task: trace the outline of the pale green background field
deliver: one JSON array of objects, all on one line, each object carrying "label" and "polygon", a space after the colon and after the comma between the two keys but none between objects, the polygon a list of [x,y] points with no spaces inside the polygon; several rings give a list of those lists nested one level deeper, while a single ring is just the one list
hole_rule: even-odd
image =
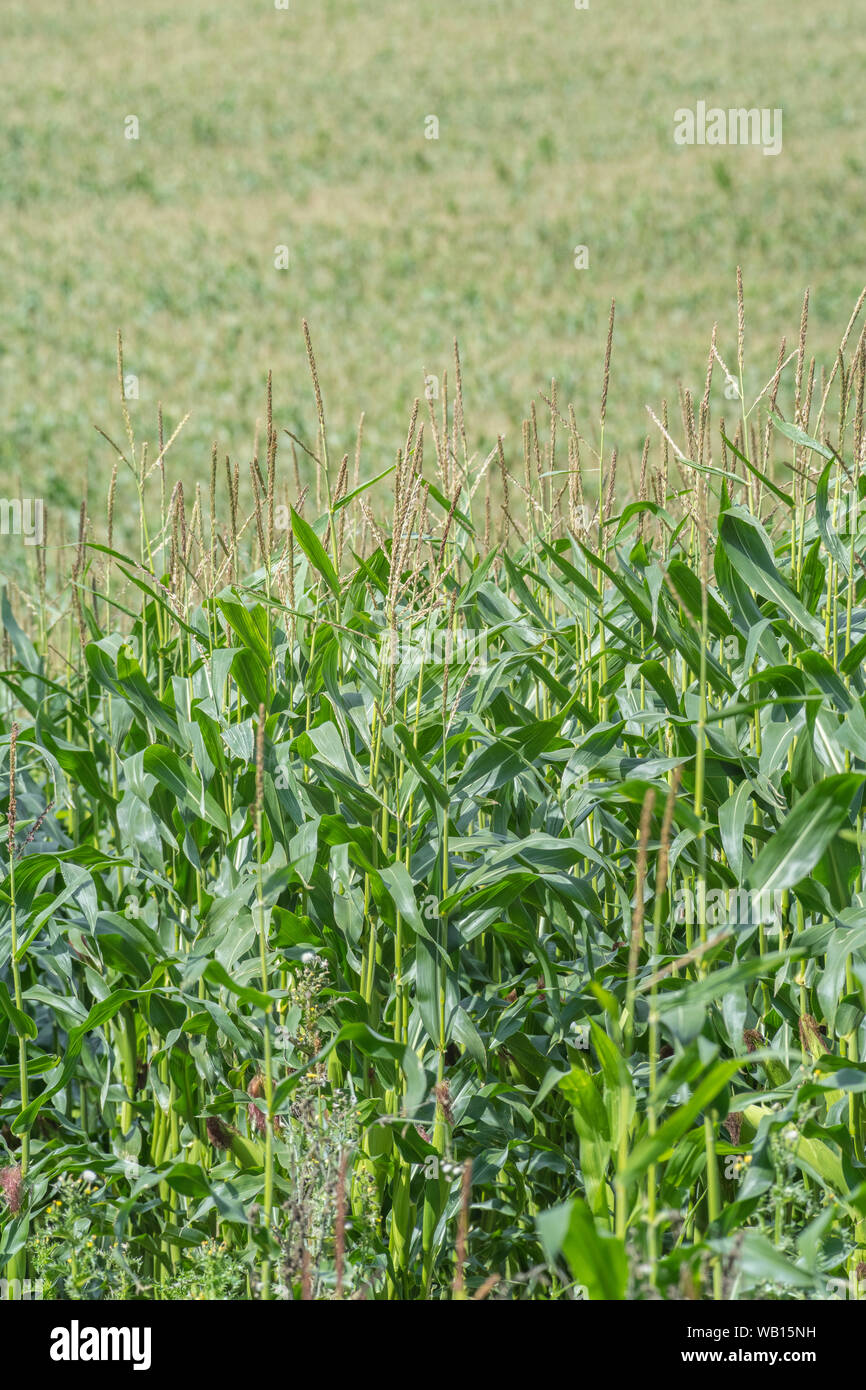
[{"label": "pale green background field", "polygon": [[[568,0],[291,0],[287,13],[266,0],[2,0],[0,175],[0,406],[0,488],[75,508],[86,476],[96,511],[112,460],[93,423],[121,437],[113,364],[116,327],[124,331],[128,369],[140,377],[141,399],[132,406],[137,429],[153,438],[156,402],[162,400],[169,423],[193,411],[172,463],[187,479],[206,478],[211,439],[247,463],[268,368],[273,368],[278,422],[312,437],[313,419],[299,324],[306,315],[313,326],[335,455],[351,446],[359,410],[368,412],[367,473],[390,463],[424,370],[441,371],[455,333],[461,341],[472,440],[485,449],[501,430],[516,452],[527,402],[555,373],[585,428],[596,418],[608,302],[615,293],[619,312],[609,435],[631,468],[645,429],[644,403],[675,394],[678,379],[700,391],[711,322],[719,319],[722,352],[735,356],[735,266],[745,267],[752,387],[771,374],[781,331],[795,339],[803,287],[813,291],[812,350],[831,354],[866,275],[863,212],[866,26],[862,4],[731,0],[697,6],[668,0],[596,0],[582,13]],[[784,108],[784,150],[775,160],[754,149],[680,149],[673,144],[673,111],[702,99],[711,104]],[[274,270],[274,247],[290,246],[290,271]],[[577,242],[590,246],[590,269],[572,267]],[[123,139],[127,114],[140,119],[139,142]],[[424,139],[425,116],[440,120],[439,142]]]}]

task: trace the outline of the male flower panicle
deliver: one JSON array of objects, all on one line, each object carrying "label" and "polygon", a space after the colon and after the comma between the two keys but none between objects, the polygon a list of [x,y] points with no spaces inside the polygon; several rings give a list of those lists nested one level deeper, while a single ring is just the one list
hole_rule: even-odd
[{"label": "male flower panicle", "polygon": [[17,818],[17,804],[15,782],[16,775],[18,728],[17,722],[13,722],[11,729],[9,744],[9,797],[7,815],[7,839],[9,859],[13,858],[15,850],[15,834]]}]

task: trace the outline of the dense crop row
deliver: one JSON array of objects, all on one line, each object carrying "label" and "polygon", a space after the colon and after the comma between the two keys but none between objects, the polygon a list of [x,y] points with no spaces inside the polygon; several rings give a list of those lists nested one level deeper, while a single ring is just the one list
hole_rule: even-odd
[{"label": "dense crop row", "polygon": [[[501,444],[482,462],[468,453],[461,390],[413,420],[393,468],[375,480],[395,497],[391,524],[375,516],[358,462],[331,468],[312,352],[318,421],[311,455],[320,505],[300,490],[282,507],[285,444],[268,405],[266,451],[250,472],[256,512],[241,515],[238,471],[218,460],[191,508],[164,484],[166,444],[152,465],[129,431],[109,491],[107,545],[92,538],[86,513],[65,588],[38,550],[30,614],[7,598],[2,751],[8,822],[0,897],[0,1270],[73,1297],[797,1297],[856,1291],[866,1260],[863,789],[866,776],[866,565],[862,556],[864,338],[819,381],[801,343],[751,410],[734,401],[729,425],[711,420],[712,373],[742,382],[742,314],[739,361],[731,373],[713,356],[702,404],[682,394],[682,432],[664,416],[627,506],[605,440],[610,341],[598,435],[591,448],[552,393],[526,423],[520,467]],[[140,553],[115,551],[111,527],[128,467],[140,500]]]}]

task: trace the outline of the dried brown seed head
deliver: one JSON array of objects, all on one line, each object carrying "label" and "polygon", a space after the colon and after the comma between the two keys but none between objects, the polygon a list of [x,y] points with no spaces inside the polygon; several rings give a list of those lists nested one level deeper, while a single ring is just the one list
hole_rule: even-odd
[{"label": "dried brown seed head", "polygon": [[226,1150],[230,1147],[231,1135],[227,1128],[218,1117],[207,1117],[206,1128],[209,1140],[217,1149]]},{"label": "dried brown seed head", "polygon": [[11,1214],[17,1214],[21,1208],[23,1192],[23,1179],[21,1165],[14,1165],[0,1169],[0,1186],[4,1194]]},{"label": "dried brown seed head", "polygon": [[454,1124],[454,1117],[451,1105],[450,1090],[447,1081],[436,1083],[435,1092],[436,1100],[445,1121],[451,1128]]}]

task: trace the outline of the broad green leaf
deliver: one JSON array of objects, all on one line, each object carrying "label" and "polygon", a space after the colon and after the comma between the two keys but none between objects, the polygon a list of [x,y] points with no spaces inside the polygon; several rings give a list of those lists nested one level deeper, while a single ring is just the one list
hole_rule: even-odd
[{"label": "broad green leaf", "polygon": [[814,869],[829,842],[848,821],[853,800],[864,781],[864,776],[853,773],[831,775],[807,791],[796,803],[778,830],[760,852],[749,873],[747,881],[749,889],[770,892],[794,887]]}]

